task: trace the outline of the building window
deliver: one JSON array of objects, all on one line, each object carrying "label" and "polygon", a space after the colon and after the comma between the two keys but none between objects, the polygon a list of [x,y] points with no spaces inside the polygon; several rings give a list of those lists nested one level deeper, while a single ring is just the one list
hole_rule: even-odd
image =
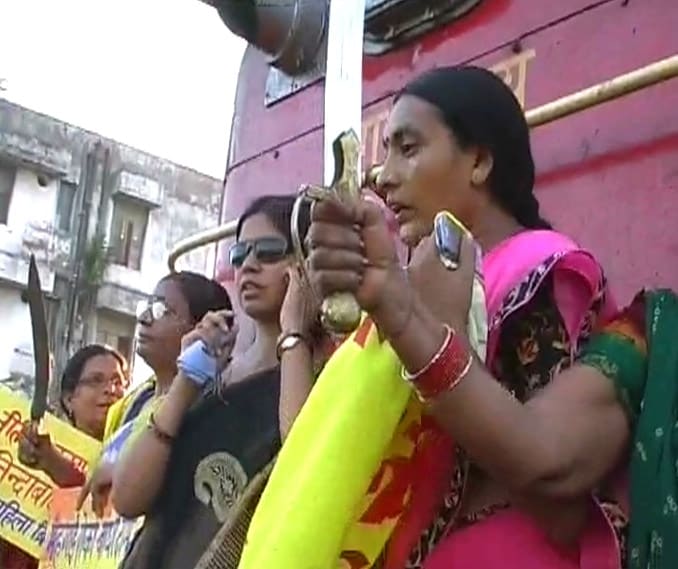
[{"label": "building window", "polygon": [[141,203],[131,199],[118,196],[114,202],[111,239],[111,245],[114,263],[136,270],[140,270],[143,249],[149,214],[149,209]]},{"label": "building window", "polygon": [[74,183],[63,180],[61,180],[59,188],[57,200],[56,225],[58,230],[64,232],[70,232],[72,227],[73,211],[77,187]]},{"label": "building window", "polygon": [[16,168],[8,164],[0,163],[0,224],[7,224],[8,222],[10,204],[14,187],[16,175]]},{"label": "building window", "polygon": [[107,345],[112,347],[119,351],[130,362],[132,357],[133,341],[136,322],[133,319],[102,308],[98,313],[97,322],[96,339],[97,343]]}]

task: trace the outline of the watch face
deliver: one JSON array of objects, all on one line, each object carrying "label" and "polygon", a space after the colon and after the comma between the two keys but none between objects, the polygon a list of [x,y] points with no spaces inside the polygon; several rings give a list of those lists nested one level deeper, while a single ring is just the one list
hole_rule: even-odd
[{"label": "watch face", "polygon": [[298,344],[300,340],[301,339],[297,336],[287,336],[283,341],[281,345],[282,350],[287,350],[292,348]]},{"label": "watch face", "polygon": [[281,357],[282,353],[291,349],[298,345],[302,341],[301,337],[295,334],[286,336],[282,339],[278,345],[277,353],[279,358]]}]

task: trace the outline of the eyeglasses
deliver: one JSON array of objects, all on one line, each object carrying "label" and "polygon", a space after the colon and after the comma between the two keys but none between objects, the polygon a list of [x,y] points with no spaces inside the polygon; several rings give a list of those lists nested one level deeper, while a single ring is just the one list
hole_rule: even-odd
[{"label": "eyeglasses", "polygon": [[157,300],[146,300],[140,301],[137,305],[136,316],[138,320],[142,320],[148,313],[153,321],[158,320],[167,314],[171,314],[175,313],[164,301],[156,299]]},{"label": "eyeglasses", "polygon": [[109,388],[113,393],[123,393],[126,387],[127,380],[117,375],[113,377],[107,377],[97,373],[96,375],[88,376],[82,378],[78,381],[78,385],[99,389]]},{"label": "eyeglasses", "polygon": [[263,238],[252,240],[242,240],[237,242],[230,248],[229,255],[230,264],[235,268],[241,268],[252,251],[257,261],[263,263],[273,263],[281,261],[289,252],[289,247],[285,239],[274,237],[263,237]]}]

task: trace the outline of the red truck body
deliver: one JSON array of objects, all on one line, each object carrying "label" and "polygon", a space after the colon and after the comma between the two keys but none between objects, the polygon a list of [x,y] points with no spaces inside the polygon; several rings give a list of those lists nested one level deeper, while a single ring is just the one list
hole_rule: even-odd
[{"label": "red truck body", "polygon": [[[572,236],[597,255],[604,266],[619,302],[626,302],[638,288],[657,285],[678,288],[678,78],[532,130],[532,143],[538,172],[537,194],[546,217],[560,230]],[[468,62],[494,68],[512,86],[528,110],[610,78],[678,53],[678,6],[672,0],[486,0],[464,17],[388,54],[365,58],[363,93],[364,110],[363,145],[366,165],[381,160],[381,131],[394,93],[413,76],[435,66]],[[222,215],[223,222],[237,217],[254,198],[265,193],[295,193],[300,184],[322,182],[324,85],[322,80],[268,107],[263,102],[268,67],[262,54],[248,46],[239,76]],[[233,276],[227,264],[227,242],[221,244],[216,276],[228,285]]]}]

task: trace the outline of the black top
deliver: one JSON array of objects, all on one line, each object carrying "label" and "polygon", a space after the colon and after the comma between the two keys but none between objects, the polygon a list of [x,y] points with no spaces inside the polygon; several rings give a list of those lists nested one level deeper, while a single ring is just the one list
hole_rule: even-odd
[{"label": "black top", "polygon": [[211,392],[206,395],[190,410],[174,443],[164,484],[155,506],[146,519],[126,558],[121,565],[121,569],[186,569],[195,565],[226,518],[231,507],[237,502],[251,479],[269,463],[280,449],[278,411],[280,388],[280,368],[275,368],[223,389],[221,393]]}]

